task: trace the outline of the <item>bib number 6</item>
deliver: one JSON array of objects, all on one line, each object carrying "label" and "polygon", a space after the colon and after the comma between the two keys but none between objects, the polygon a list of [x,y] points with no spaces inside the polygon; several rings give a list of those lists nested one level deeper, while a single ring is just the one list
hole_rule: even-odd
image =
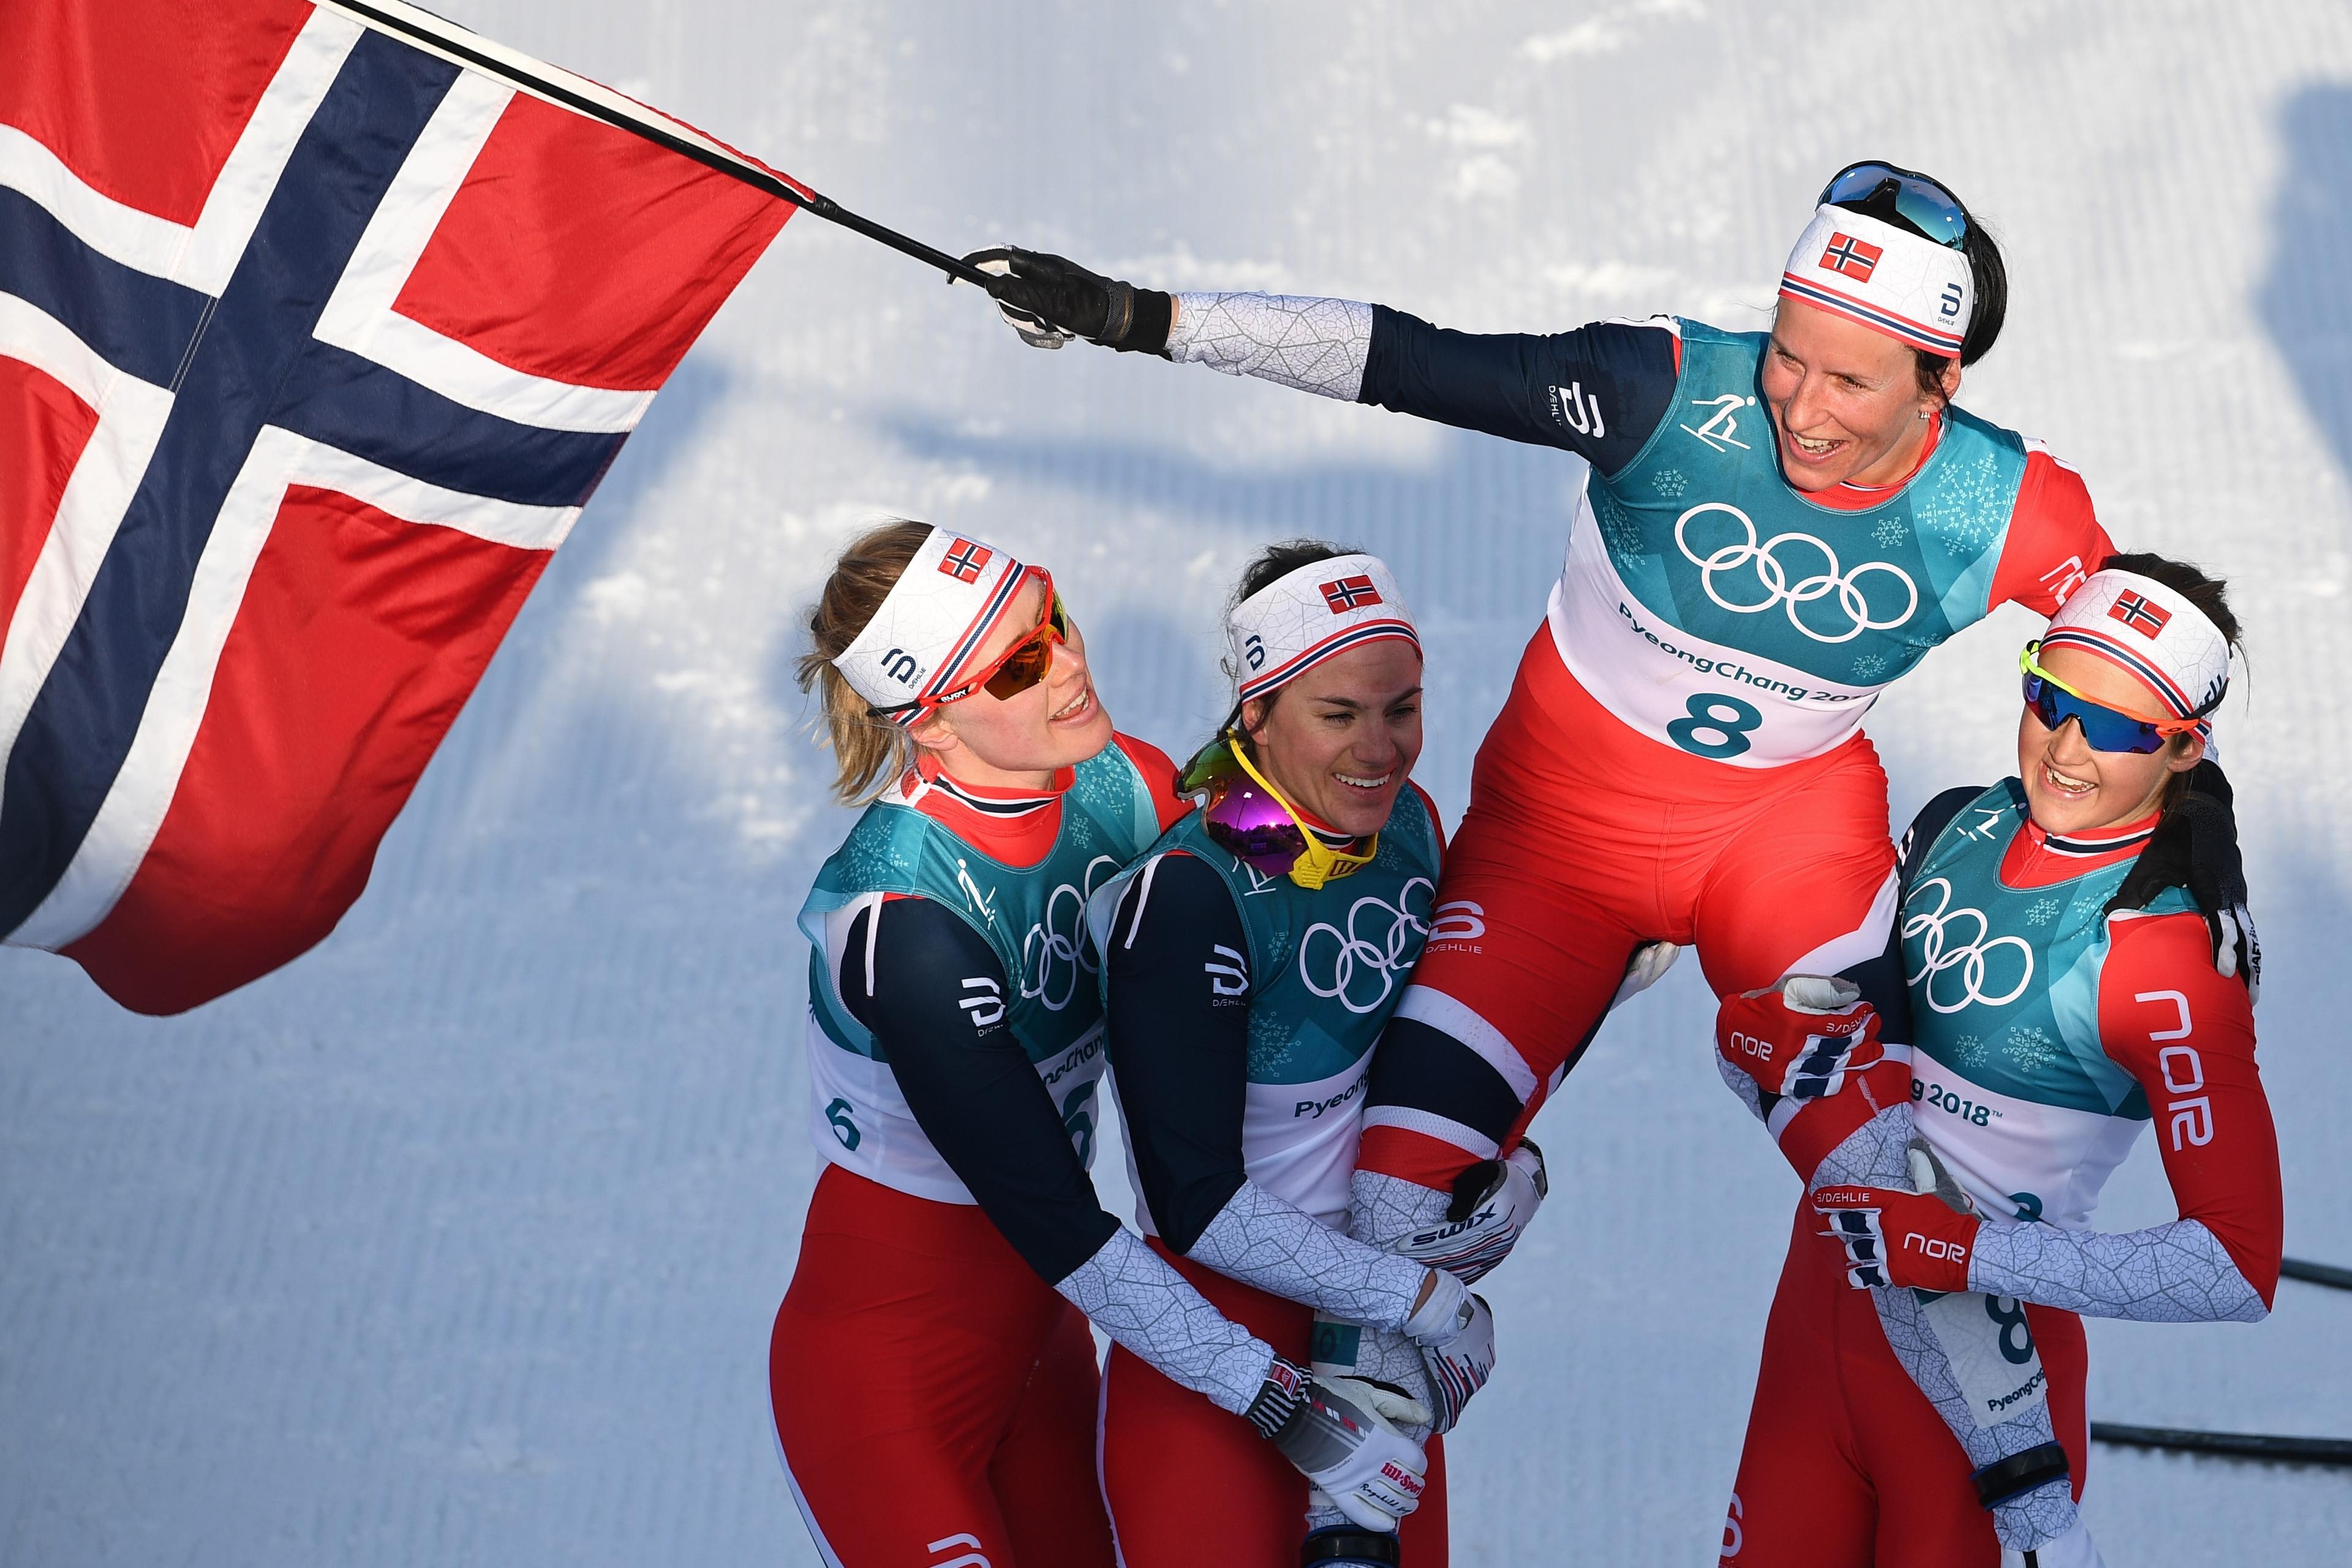
[{"label": "bib number 6", "polygon": [[1748,702],[1720,693],[1698,693],[1687,699],[1685,717],[1669,723],[1665,731],[1678,747],[1694,754],[1713,759],[1724,759],[1745,753],[1752,745],[1748,734],[1761,725],[1762,714]]}]

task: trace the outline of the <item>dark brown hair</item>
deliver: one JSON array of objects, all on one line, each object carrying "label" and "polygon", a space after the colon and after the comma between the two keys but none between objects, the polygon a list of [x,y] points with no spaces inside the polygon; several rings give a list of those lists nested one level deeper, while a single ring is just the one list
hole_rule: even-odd
[{"label": "dark brown hair", "polygon": [[[1364,553],[1360,546],[1335,544],[1313,539],[1297,538],[1268,545],[1247,565],[1226,605],[1227,619],[1245,601],[1280,579],[1307,565],[1344,555]],[[1238,697],[1220,732],[1240,725],[1244,703]],[[1261,725],[1278,697],[1279,687],[1261,699]],[[1238,688],[1244,676],[1227,659],[1224,668]]]},{"label": "dark brown hair", "polygon": [[[2192,564],[2150,552],[2120,552],[2105,557],[2099,569],[2122,571],[2150,578],[2179,594],[2212,623],[2233,650],[2241,651],[2241,625],[2227,603],[2226,584]],[[2189,790],[2189,772],[2173,773],[2167,782],[2160,804],[2168,808]],[[2167,743],[2167,749],[2177,753],[2186,743],[2186,736],[2176,736]]]},{"label": "dark brown hair", "polygon": [[[2004,258],[1991,232],[1946,183],[1935,181],[1958,205],[1968,223],[1961,250],[1969,263],[1975,305],[1958,360],[1962,366],[1975,365],[1994,345],[2006,321],[2008,285]],[[1921,395],[1942,398],[1942,375],[1952,362],[1949,357],[1913,349]],[[1888,210],[1870,213],[1917,233],[1916,227]],[[1871,211],[1857,205],[1856,210]]]}]

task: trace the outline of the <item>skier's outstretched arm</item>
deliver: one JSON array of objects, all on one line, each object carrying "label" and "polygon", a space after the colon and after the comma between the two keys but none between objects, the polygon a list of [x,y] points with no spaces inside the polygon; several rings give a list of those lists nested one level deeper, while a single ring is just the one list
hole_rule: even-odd
[{"label": "skier's outstretched arm", "polygon": [[1679,368],[1679,336],[1672,319],[1598,322],[1557,334],[1475,334],[1445,330],[1386,306],[1338,299],[1244,292],[1160,293],[1094,274],[1059,257],[1009,248],[974,253],[973,263],[999,273],[990,292],[1026,342],[1053,347],[1075,335],[1120,351],[1150,353],[1341,400],[1358,401],[1469,429],[1576,452],[1605,475],[1621,469],[1644,446],[1670,409]]}]

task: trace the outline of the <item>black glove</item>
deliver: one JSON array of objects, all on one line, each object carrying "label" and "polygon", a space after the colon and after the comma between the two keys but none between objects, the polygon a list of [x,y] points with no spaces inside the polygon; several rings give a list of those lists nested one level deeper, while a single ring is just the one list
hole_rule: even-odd
[{"label": "black glove", "polygon": [[2258,991],[2261,963],[2260,943],[2247,903],[2248,889],[2238,843],[2231,787],[2217,763],[2206,759],[2190,771],[2188,790],[2164,812],[2158,827],[2105,911],[2143,909],[2169,887],[2185,888],[2202,911],[2212,942],[2215,967],[2222,975],[2241,974],[2252,994]]},{"label": "black glove", "polygon": [[995,247],[972,253],[963,260],[993,275],[988,290],[1006,318],[1033,346],[1055,347],[1072,334],[1119,351],[1164,354],[1174,308],[1171,295],[1098,276],[1063,258],[1010,247]]}]

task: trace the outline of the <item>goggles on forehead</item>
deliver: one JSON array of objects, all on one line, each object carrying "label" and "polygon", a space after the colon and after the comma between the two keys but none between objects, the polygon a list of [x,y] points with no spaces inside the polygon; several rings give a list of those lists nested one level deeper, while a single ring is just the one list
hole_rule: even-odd
[{"label": "goggles on forehead", "polygon": [[1179,794],[1208,793],[1202,809],[1203,828],[1211,840],[1266,878],[1286,875],[1298,886],[1311,890],[1354,873],[1378,855],[1378,834],[1373,835],[1361,854],[1337,849],[1310,829],[1253,763],[1237,731],[1229,728],[1193,756],[1179,777]]},{"label": "goggles on forehead", "polygon": [[2094,702],[2067,687],[2039,666],[2034,658],[2042,644],[2038,640],[2027,642],[2020,656],[2024,703],[2042,725],[2054,732],[2071,720],[2078,724],[2086,744],[2095,752],[2147,754],[2158,752],[2172,736],[2198,730],[2200,720],[2152,719]]},{"label": "goggles on forehead", "polygon": [[1045,588],[1045,605],[1040,622],[1002,655],[950,689],[933,698],[887,708],[868,708],[871,717],[890,719],[964,700],[982,688],[999,700],[1009,700],[1036,685],[1050,670],[1054,646],[1068,642],[1072,623],[1047,571],[1034,566],[1026,568],[1025,574],[1039,581]]},{"label": "goggles on forehead", "polygon": [[1962,250],[1969,225],[1968,216],[1958,200],[1929,177],[1878,161],[1864,161],[1842,169],[1823,188],[1817,204],[1864,211],[1874,216],[1887,217],[1886,208],[1926,238],[1949,248]]}]

